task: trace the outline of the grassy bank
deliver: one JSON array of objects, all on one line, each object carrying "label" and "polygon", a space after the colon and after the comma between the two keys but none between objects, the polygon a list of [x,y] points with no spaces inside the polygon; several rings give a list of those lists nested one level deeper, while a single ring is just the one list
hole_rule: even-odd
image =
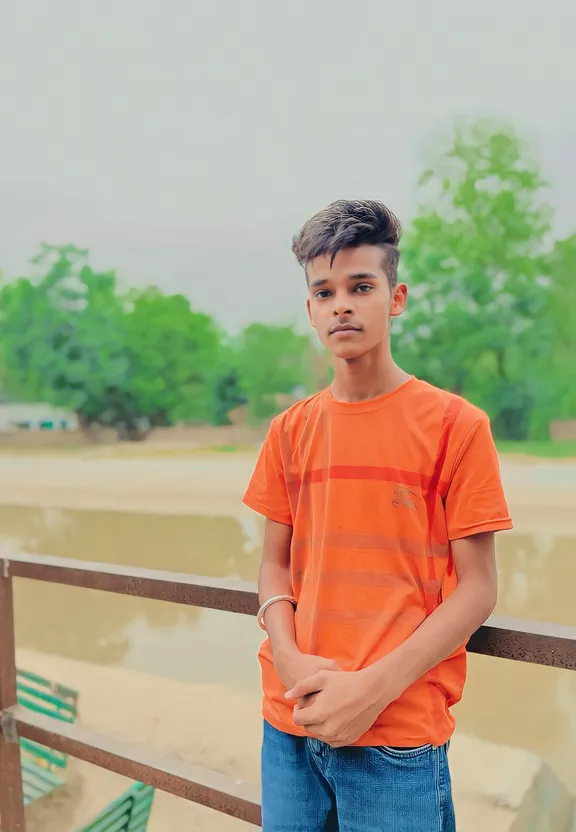
[{"label": "grassy bank", "polygon": [[200,445],[189,443],[159,444],[144,442],[124,442],[112,445],[57,446],[43,445],[28,446],[22,445],[0,446],[0,456],[36,458],[49,457],[56,458],[61,457],[91,459],[184,459],[201,457],[242,456],[255,457],[259,448],[259,443],[233,445],[229,444]]},{"label": "grassy bank", "polygon": [[499,440],[496,442],[498,450],[501,454],[510,454],[541,458],[556,459],[576,459],[576,440],[560,441],[543,440],[541,441],[503,441]]},{"label": "grassy bank", "polygon": [[[122,443],[111,445],[58,446],[42,445],[29,446],[23,445],[0,446],[0,456],[19,457],[67,457],[91,459],[97,458],[120,459],[184,459],[213,456],[217,457],[230,456],[255,457],[259,448],[259,442],[232,444],[175,442],[171,443],[157,443],[147,442]],[[519,457],[558,460],[576,460],[576,440],[568,441],[513,441],[497,440],[496,444],[500,454]]]}]

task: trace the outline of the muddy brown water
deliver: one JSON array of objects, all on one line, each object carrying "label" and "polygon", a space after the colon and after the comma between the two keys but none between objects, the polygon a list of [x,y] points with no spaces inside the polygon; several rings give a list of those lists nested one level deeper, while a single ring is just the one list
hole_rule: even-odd
[{"label": "muddy brown water", "polygon": [[[188,682],[221,683],[233,689],[253,691],[257,707],[260,681],[255,654],[262,637],[253,619],[243,616],[30,581],[16,581],[16,633],[19,647],[98,664],[140,670]],[[258,571],[261,527],[251,514],[234,517],[172,516],[110,511],[92,511],[0,506],[0,540],[3,552],[18,551],[169,570],[217,577],[234,576],[253,581]],[[459,729],[490,741],[533,749],[550,761],[565,781],[576,790],[576,673],[470,655],[468,681],[463,702],[455,708]],[[576,625],[576,607],[573,589],[576,577],[576,517],[574,535],[524,534],[521,528],[497,537],[500,595],[498,614]]]}]

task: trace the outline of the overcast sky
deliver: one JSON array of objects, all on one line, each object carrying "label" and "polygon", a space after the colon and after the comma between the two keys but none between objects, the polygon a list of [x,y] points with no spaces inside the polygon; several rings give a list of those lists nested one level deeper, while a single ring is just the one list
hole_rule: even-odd
[{"label": "overcast sky", "polygon": [[186,292],[196,306],[214,314],[231,330],[255,319],[290,320],[301,313],[304,295],[302,275],[290,252],[291,236],[309,215],[337,197],[376,197],[386,201],[407,225],[414,207],[416,176],[456,114],[509,117],[531,142],[551,186],[559,234],[576,228],[576,12],[571,1],[484,0],[481,4],[453,0],[366,0],[354,3],[337,0],[214,0],[201,3],[189,0],[3,0],[0,10],[0,267],[10,275],[23,270],[39,241],[76,243],[90,248],[95,266],[114,266],[125,281],[135,284],[156,283],[166,290]]}]

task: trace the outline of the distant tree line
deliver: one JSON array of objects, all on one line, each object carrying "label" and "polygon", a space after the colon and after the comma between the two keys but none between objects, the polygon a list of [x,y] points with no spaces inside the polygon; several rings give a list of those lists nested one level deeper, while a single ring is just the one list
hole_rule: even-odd
[{"label": "distant tree line", "polygon": [[[402,366],[424,379],[465,396],[489,412],[497,437],[511,439],[546,437],[550,419],[576,417],[576,234],[559,241],[552,236],[552,210],[545,200],[545,184],[525,145],[510,126],[482,121],[457,124],[449,147],[420,178],[421,202],[402,243],[401,267],[411,295],[408,312],[393,324],[394,353]],[[290,326],[253,323],[233,338],[210,316],[194,309],[185,295],[164,293],[157,287],[124,290],[114,271],[94,271],[86,250],[73,246],[42,245],[32,264],[31,275],[0,282],[0,366],[2,386],[7,394],[24,401],[44,401],[76,412],[83,426],[96,422],[117,427],[128,436],[138,436],[148,427],[200,422],[226,424],[234,407],[245,406],[251,420],[265,420],[278,411],[278,394],[311,393],[324,378],[318,372],[318,354],[307,337]]]},{"label": "distant tree line", "polygon": [[251,419],[264,419],[275,413],[275,396],[304,385],[307,390],[309,339],[287,326],[252,323],[233,339],[210,316],[192,308],[189,299],[180,294],[166,294],[156,287],[123,290],[114,272],[96,272],[88,262],[88,252],[73,246],[43,246],[33,262],[38,274],[3,283],[0,289],[0,352],[4,392],[22,401],[43,401],[75,412],[84,427],[96,422],[120,428],[128,436],[139,436],[147,427],[166,426],[184,422],[226,424],[230,410],[247,405]]}]

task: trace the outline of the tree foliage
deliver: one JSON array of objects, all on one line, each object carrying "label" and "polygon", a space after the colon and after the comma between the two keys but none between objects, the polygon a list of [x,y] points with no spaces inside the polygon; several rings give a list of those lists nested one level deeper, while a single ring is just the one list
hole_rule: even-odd
[{"label": "tree foliage", "polygon": [[544,200],[545,182],[522,142],[508,126],[482,121],[472,124],[459,124],[450,147],[421,178],[422,203],[406,237],[403,249],[403,266],[413,298],[395,337],[400,358],[414,372],[434,383],[470,398],[489,412],[497,435],[518,439],[530,431],[530,416],[543,392],[543,384],[535,369],[550,358],[554,333],[547,318],[549,261],[546,255],[552,213]]},{"label": "tree foliage", "polygon": [[128,310],[125,316],[126,341],[130,372],[127,387],[140,415],[146,417],[152,425],[168,425],[183,421],[211,421],[213,400],[211,388],[220,359],[222,336],[213,319],[208,315],[193,311],[187,298],[182,295],[164,295],[158,288],[152,287],[142,291],[130,293]]},{"label": "tree foliage", "polygon": [[76,412],[84,426],[94,422],[116,426],[126,435],[136,435],[148,426],[167,426],[182,422],[204,422],[227,423],[229,410],[248,402],[253,418],[264,418],[276,412],[276,394],[289,393],[306,384],[308,339],[288,327],[251,324],[236,341],[228,339],[209,315],[192,310],[189,300],[181,294],[166,295],[155,287],[125,291],[120,286],[114,272],[94,272],[88,261],[88,252],[72,245],[59,247],[44,245],[33,261],[37,274],[0,284],[0,311],[1,363],[4,386],[13,396],[30,401],[42,401]]},{"label": "tree foliage", "polygon": [[310,343],[308,337],[297,333],[290,326],[272,325],[253,323],[244,329],[236,344],[238,373],[249,403],[251,415],[256,419],[266,418],[274,414],[277,410],[275,399],[276,394],[289,394],[299,387],[303,391],[310,387]]},{"label": "tree foliage", "polygon": [[3,283],[0,292],[0,330],[4,386],[14,396],[31,401],[44,401],[76,412],[84,425],[97,421],[130,432],[146,425],[166,425],[181,421],[205,421],[211,419],[214,396],[210,389],[219,366],[221,347],[221,333],[210,316],[193,311],[183,295],[165,295],[155,288],[128,292],[122,291],[113,272],[95,272],[88,263],[88,252],[73,246],[58,247],[45,245],[33,262],[39,274]]},{"label": "tree foliage", "polygon": [[537,425],[541,433],[545,430],[550,419],[563,419],[576,418],[576,233],[566,239],[556,241],[547,261],[550,283],[546,299],[546,321],[553,334],[552,349],[550,359],[541,369],[541,374],[546,383],[546,393],[545,406],[540,409]]},{"label": "tree foliage", "polygon": [[27,400],[45,401],[57,406],[74,410],[85,424],[100,419],[108,423],[133,421],[134,409],[125,385],[129,369],[122,302],[118,295],[116,277],[113,272],[95,273],[87,263],[87,252],[74,246],[59,247],[44,245],[33,261],[40,271],[38,275],[3,284],[0,290],[0,339],[5,376],[4,385],[14,395]]}]

